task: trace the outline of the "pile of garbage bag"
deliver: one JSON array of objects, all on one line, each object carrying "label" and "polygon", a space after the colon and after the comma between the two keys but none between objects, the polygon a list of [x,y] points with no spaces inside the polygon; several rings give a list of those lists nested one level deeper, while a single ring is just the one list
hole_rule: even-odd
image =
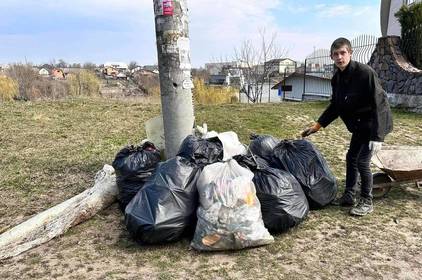
[{"label": "pile of garbage bag", "polygon": [[[269,244],[274,240],[270,233],[284,232],[306,220],[310,207],[324,207],[335,197],[337,189],[336,182],[325,160],[313,144],[305,140],[279,140],[269,135],[252,135],[249,147],[240,142],[236,133],[231,131],[220,133],[212,131],[197,135],[189,135],[184,139],[176,156],[163,162],[159,159],[160,152],[153,144],[148,142],[139,147],[127,147],[117,154],[113,165],[117,171],[119,188],[119,202],[125,211],[125,224],[132,237],[143,244],[157,244],[176,241],[185,236],[192,238],[191,247],[201,251],[232,250]],[[139,180],[135,187],[128,187],[130,180]]]}]

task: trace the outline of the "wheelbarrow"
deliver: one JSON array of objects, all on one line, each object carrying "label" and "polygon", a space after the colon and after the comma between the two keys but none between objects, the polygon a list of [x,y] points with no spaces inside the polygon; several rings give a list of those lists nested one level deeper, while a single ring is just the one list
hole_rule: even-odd
[{"label": "wheelbarrow", "polygon": [[373,198],[379,198],[384,197],[391,189],[395,185],[405,184],[414,182],[417,188],[422,188],[422,146],[385,146],[372,157],[372,163],[383,172],[375,173],[373,175]]}]

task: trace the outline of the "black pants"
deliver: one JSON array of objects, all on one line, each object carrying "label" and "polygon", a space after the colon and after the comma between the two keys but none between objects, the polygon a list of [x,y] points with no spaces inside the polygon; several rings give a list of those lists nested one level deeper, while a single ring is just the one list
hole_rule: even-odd
[{"label": "black pants", "polygon": [[353,133],[349,148],[346,158],[346,187],[345,193],[354,193],[358,177],[358,173],[360,174],[361,182],[361,197],[371,199],[372,201],[372,193],[373,181],[372,174],[370,168],[370,161],[373,153],[369,149],[369,140],[363,140],[354,134]]}]

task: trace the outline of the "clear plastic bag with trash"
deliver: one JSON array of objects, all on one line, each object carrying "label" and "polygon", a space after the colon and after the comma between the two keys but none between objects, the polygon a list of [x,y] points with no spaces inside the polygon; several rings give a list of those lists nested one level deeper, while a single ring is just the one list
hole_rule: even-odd
[{"label": "clear plastic bag with trash", "polygon": [[256,195],[255,185],[252,181],[253,173],[240,165],[233,159],[226,162],[220,162],[205,166],[198,180],[197,184],[200,200],[200,205],[197,211],[198,220],[194,236],[191,245],[194,249],[205,251],[230,250],[264,245],[272,243],[274,239],[265,227],[261,215],[261,207]]}]

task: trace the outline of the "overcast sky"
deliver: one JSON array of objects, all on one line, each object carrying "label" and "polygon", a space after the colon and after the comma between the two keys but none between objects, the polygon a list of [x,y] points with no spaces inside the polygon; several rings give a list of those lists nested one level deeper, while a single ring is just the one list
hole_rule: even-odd
[{"label": "overcast sky", "polygon": [[[60,59],[70,63],[92,62],[101,64],[107,61],[137,62],[141,65],[156,64],[156,54],[153,0],[73,0],[69,1],[47,0],[0,0],[0,63],[20,62],[45,63]],[[288,50],[287,57],[301,61],[315,49],[328,48],[333,40],[341,36],[351,39],[361,34],[380,36],[380,0],[331,1],[326,0],[188,0],[190,22],[191,58],[194,67],[200,67],[206,62],[233,58],[235,47],[240,45],[243,40],[255,40],[259,28],[265,28],[268,33],[278,32],[279,46]]]}]

